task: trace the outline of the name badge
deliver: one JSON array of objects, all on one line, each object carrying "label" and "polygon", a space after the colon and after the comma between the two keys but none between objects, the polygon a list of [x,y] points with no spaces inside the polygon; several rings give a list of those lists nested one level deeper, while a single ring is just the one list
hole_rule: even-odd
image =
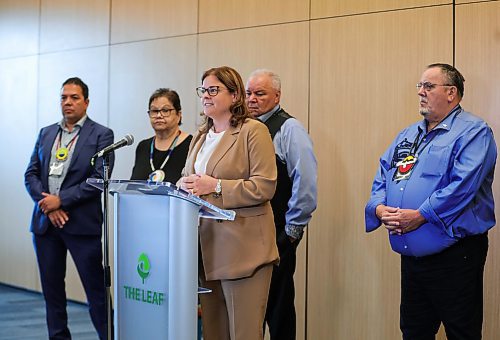
[{"label": "name badge", "polygon": [[64,167],[64,163],[62,162],[55,162],[50,165],[49,176],[53,176],[58,177],[62,175]]}]

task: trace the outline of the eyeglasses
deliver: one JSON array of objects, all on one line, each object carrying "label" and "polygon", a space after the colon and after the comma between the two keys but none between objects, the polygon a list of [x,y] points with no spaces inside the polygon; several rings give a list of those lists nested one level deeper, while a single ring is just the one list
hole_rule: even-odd
[{"label": "eyeglasses", "polygon": [[173,111],[177,111],[174,109],[170,109],[164,108],[162,109],[151,109],[147,111],[147,112],[150,118],[159,116],[158,115],[158,114],[162,117],[168,118],[171,114]]},{"label": "eyeglasses", "polygon": [[197,95],[201,98],[203,97],[206,92],[208,92],[209,96],[213,97],[217,95],[221,90],[223,90],[224,89],[219,86],[211,86],[207,88],[201,87],[201,86],[196,88]]},{"label": "eyeglasses", "polygon": [[428,82],[418,82],[416,85],[417,90],[419,90],[423,87],[425,91],[429,91],[433,90],[436,86],[453,86],[455,85],[447,84],[435,84]]}]

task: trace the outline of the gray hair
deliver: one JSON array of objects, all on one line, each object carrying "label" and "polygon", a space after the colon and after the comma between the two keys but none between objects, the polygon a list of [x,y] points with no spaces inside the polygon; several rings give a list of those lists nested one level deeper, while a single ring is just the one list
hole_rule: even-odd
[{"label": "gray hair", "polygon": [[249,78],[264,75],[271,77],[272,85],[273,88],[277,91],[281,91],[281,80],[279,75],[273,71],[268,69],[257,69],[250,74]]}]

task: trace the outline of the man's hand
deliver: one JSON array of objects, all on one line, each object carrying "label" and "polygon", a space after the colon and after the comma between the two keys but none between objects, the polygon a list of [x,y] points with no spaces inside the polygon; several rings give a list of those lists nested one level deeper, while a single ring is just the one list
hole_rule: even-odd
[{"label": "man's hand", "polygon": [[[418,210],[410,209],[402,209],[390,207],[383,206],[379,205],[376,209],[377,209],[377,215],[378,217],[379,208],[380,206],[380,219],[384,224],[391,234],[397,234],[399,235],[410,232],[418,228],[427,221],[425,219]],[[384,209],[384,207],[388,209]]]},{"label": "man's hand", "polygon": [[383,216],[387,216],[394,213],[398,213],[397,212],[399,208],[387,206],[381,204],[376,207],[376,215],[381,221]]},{"label": "man's hand", "polygon": [[39,207],[45,215],[61,207],[61,201],[59,197],[59,196],[54,195],[43,192],[42,191],[42,195],[45,197],[39,201],[38,204]]},{"label": "man's hand", "polygon": [[389,230],[390,234],[396,234],[401,235],[403,230],[399,227],[399,223],[395,222],[386,222],[387,220],[391,218],[396,219],[398,215],[399,208],[395,207],[386,206],[381,204],[376,207],[376,215],[384,224],[387,230]]},{"label": "man's hand", "polygon": [[55,227],[60,228],[62,229],[67,221],[69,220],[69,217],[67,213],[61,209],[57,209],[57,210],[52,211],[47,214],[51,222]]}]

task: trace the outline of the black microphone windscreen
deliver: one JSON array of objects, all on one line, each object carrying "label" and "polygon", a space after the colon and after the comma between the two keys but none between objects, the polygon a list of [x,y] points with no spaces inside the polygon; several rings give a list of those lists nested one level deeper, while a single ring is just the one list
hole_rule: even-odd
[{"label": "black microphone windscreen", "polygon": [[126,141],[127,142],[126,145],[132,145],[134,141],[134,137],[130,134],[128,134],[124,136],[124,138]]}]

